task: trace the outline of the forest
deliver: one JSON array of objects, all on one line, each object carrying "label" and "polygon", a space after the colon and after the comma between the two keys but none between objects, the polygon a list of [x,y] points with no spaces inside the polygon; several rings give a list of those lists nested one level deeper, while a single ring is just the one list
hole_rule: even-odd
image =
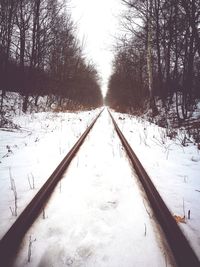
[{"label": "forest", "polygon": [[187,120],[195,109],[200,97],[200,1],[196,0],[120,0],[127,9],[122,16],[121,24],[124,32],[117,39],[115,46],[115,55],[113,63],[113,72],[109,81],[109,89],[106,98],[106,103],[113,108],[120,111],[133,113],[138,112],[143,113],[148,111],[154,117],[164,111],[165,116],[173,110],[174,117],[179,124],[183,121]]},{"label": "forest", "polygon": [[82,46],[78,40],[76,32],[76,26],[71,19],[70,8],[67,1],[63,0],[0,0],[0,99],[0,109],[2,115],[8,92],[17,92],[22,96],[23,102],[21,106],[22,111],[26,112],[30,109],[30,105],[37,107],[41,96],[46,96],[46,102],[44,107],[50,108],[53,106],[59,109],[69,108],[78,109],[86,109],[100,106],[102,103],[102,97],[100,89],[100,79],[94,64],[87,61],[84,56]]}]

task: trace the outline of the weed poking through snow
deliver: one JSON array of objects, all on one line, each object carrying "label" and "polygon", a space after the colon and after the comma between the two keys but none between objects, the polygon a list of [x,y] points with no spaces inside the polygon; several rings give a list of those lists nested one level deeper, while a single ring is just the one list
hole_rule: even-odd
[{"label": "weed poking through snow", "polygon": [[27,262],[30,263],[32,254],[32,246],[33,242],[37,241],[35,240],[37,239],[32,240],[32,238],[30,234],[29,239],[28,253],[28,258]]},{"label": "weed poking through snow", "polygon": [[11,168],[10,166],[9,168],[9,175],[10,179],[11,189],[13,191],[14,199],[14,207],[15,208],[9,207],[11,211],[11,213],[13,216],[17,216],[17,191],[14,178],[12,177]]},{"label": "weed poking through snow", "polygon": [[144,236],[146,236],[147,232],[146,222],[145,224],[144,222]]},{"label": "weed poking through snow", "polygon": [[30,173],[30,176],[28,173],[27,177],[30,189],[31,190],[35,189],[35,179],[32,173]]}]

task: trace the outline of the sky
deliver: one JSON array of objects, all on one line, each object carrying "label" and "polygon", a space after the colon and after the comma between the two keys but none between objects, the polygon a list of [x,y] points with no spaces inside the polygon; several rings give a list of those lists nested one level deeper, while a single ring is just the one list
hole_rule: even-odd
[{"label": "sky", "polygon": [[119,29],[119,15],[121,14],[123,7],[120,0],[71,0],[72,11],[72,19],[77,23],[78,27],[78,34],[80,41],[84,40],[84,53],[87,59],[92,61],[96,66],[102,80],[102,91],[103,95],[105,95],[107,88],[108,79],[111,74],[112,70],[113,48],[114,41],[116,36]]}]

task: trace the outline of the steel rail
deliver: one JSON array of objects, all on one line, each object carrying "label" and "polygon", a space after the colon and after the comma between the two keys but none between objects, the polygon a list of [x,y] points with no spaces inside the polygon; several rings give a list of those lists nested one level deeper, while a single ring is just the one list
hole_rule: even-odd
[{"label": "steel rail", "polygon": [[0,266],[7,267],[12,265],[18,251],[21,242],[25,234],[39,214],[44,206],[47,202],[51,194],[72,160],[83,143],[86,137],[100,116],[103,111],[103,108],[101,111],[81,136],[75,144],[64,158],[50,176],[31,201],[26,207],[8,231],[3,237],[0,242]]},{"label": "steel rail", "polygon": [[122,133],[112,115],[110,111],[108,110],[116,131],[129,157],[132,164],[145,191],[147,196],[156,218],[160,225],[164,233],[169,246],[173,254],[175,260],[178,267],[200,267],[200,261],[191,247],[188,241],[180,229],[160,195],[151,180],[144,168],[131,147]]}]

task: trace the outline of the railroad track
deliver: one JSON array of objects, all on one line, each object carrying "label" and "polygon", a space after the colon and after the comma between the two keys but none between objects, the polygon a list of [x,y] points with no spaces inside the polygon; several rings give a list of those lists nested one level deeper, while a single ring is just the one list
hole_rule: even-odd
[{"label": "railroad track", "polygon": [[[181,231],[173,217],[151,181],[151,180],[120,130],[112,115],[109,110],[109,112],[116,131],[130,159],[142,185],[145,191],[156,218],[164,233],[177,265],[181,267],[195,267],[200,266],[200,263],[198,259],[187,240]],[[102,112],[102,110],[83,134],[67,155],[62,161],[49,178],[33,199],[21,214],[16,221],[5,235],[0,242],[0,265],[4,267],[9,266],[11,267],[22,240],[27,231],[39,214],[47,202],[51,194],[72,160],[83,143],[86,137],[95,124]]]},{"label": "railroad track", "polygon": [[91,130],[99,117],[103,111],[103,109],[89,126],[86,130],[81,136],[72,148],[57,167],[48,179],[35,196],[20,215],[15,222],[8,231],[3,237],[0,242],[0,267],[2,263],[2,267],[12,266],[12,265],[20,244],[24,236],[27,231],[39,214],[45,205],[54,189],[62,177],[63,173],[64,173],[84,141],[88,134]]},{"label": "railroad track", "polygon": [[149,176],[124,136],[120,130],[111,113],[109,112],[118,135],[128,155],[142,185],[145,191],[152,208],[157,219],[163,231],[174,256],[177,266],[184,267],[199,267],[200,263],[196,255],[187,240],[178,226],[175,220],[152,182]]}]

